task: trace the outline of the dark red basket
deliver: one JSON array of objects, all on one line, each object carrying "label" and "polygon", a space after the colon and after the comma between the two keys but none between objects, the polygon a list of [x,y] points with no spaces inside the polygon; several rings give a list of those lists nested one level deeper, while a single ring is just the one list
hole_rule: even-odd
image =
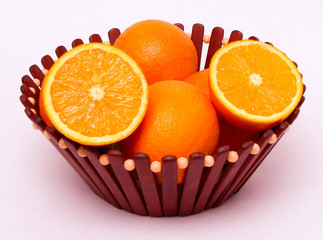
[{"label": "dark red basket", "polygon": [[[203,153],[191,153],[183,184],[177,184],[177,158],[173,156],[165,156],[162,160],[161,170],[162,174],[162,181],[160,185],[155,179],[154,174],[150,168],[150,160],[148,154],[138,153],[134,156],[135,167],[134,171],[127,171],[124,167],[124,157],[121,151],[115,150],[107,151],[110,164],[102,165],[99,160],[102,150],[95,147],[83,146],[66,138],[54,129],[46,125],[39,115],[39,96],[41,83],[47,70],[53,65],[54,60],[47,54],[41,60],[43,71],[36,65],[32,65],[29,70],[32,78],[27,75],[23,76],[22,81],[20,100],[25,108],[25,112],[36,128],[40,130],[95,193],[100,197],[114,206],[139,215],[148,215],[157,217],[164,216],[185,216],[198,213],[206,209],[219,206],[239,191],[295,120],[305,99],[303,95],[299,104],[288,118],[283,122],[269,130],[264,131],[256,142],[250,141],[244,143],[238,153],[238,160],[232,163],[227,160],[230,150],[230,146],[219,147],[216,152],[214,165],[210,167],[204,166],[205,157]],[[223,28],[217,27],[213,28],[209,42],[203,43],[204,29],[203,24],[194,24],[191,33],[191,38],[196,48],[200,62],[203,45],[208,46],[207,54],[204,68],[208,68],[212,55],[221,47],[224,34]],[[120,34],[119,29],[113,28],[108,33],[109,41],[112,45]],[[231,31],[229,42],[243,39],[242,33],[238,31]],[[100,35],[94,34],[89,37],[89,42],[102,42]],[[58,58],[67,51],[64,46],[60,46],[55,49]],[[77,39],[72,42],[72,48],[84,43],[81,39]],[[255,152],[251,151],[255,146],[260,147],[260,151]],[[176,24],[180,28],[184,30],[183,24]],[[84,154],[80,154],[80,148],[84,150]],[[248,39],[259,40],[252,36]]]}]

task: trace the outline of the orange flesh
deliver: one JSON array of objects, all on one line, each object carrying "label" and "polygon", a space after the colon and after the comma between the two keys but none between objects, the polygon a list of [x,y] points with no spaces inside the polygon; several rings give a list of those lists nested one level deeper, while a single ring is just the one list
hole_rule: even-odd
[{"label": "orange flesh", "polygon": [[218,87],[228,101],[238,108],[244,110],[249,114],[263,116],[270,116],[276,113],[282,112],[292,101],[296,94],[297,90],[296,77],[289,65],[276,54],[265,49],[261,45],[253,44],[255,45],[242,46],[234,48],[223,54],[217,66],[217,73]]},{"label": "orange flesh", "polygon": [[57,72],[55,76],[55,81],[51,84],[50,92],[54,109],[63,123],[73,130],[90,137],[98,137],[115,134],[127,129],[137,115],[142,102],[141,97],[144,91],[141,84],[141,81],[128,63],[115,54],[104,51],[100,49],[93,49],[91,50],[84,50],[65,62]]}]

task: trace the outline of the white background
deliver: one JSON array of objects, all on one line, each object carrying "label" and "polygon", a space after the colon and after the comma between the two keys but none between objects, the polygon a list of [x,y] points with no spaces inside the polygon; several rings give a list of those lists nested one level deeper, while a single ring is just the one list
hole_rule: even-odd
[{"label": "white background", "polygon": [[[323,25],[323,3],[319,0],[227,1],[173,1],[112,1],[80,0],[71,2],[59,0],[49,2],[30,0],[26,1],[10,0],[0,0],[1,99],[0,136],[1,159],[0,172],[0,239],[323,239],[323,187],[322,128],[323,73]],[[306,99],[299,116],[289,132],[276,147],[244,188],[231,200],[219,208],[209,210],[197,215],[183,218],[156,218],[136,216],[110,206],[93,194],[72,169],[40,133],[32,128],[19,101],[21,78],[32,64],[40,64],[40,58],[47,53],[54,57],[54,50],[59,44],[69,47],[72,40],[79,37],[85,40],[93,33],[98,33],[107,39],[107,31],[115,26],[123,30],[134,22],[149,18],[162,19],[173,23],[178,22],[184,23],[187,30],[191,29],[192,24],[197,22],[205,24],[207,35],[216,25],[224,28],[227,36],[234,29],[242,30],[245,37],[256,35],[262,40],[271,42],[299,64],[299,68],[304,76],[304,82],[307,86]]]}]

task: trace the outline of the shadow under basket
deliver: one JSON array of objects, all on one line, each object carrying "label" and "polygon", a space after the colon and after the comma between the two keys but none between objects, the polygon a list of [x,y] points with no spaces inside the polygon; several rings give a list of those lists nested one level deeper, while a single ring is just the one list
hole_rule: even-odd
[{"label": "shadow under basket", "polygon": [[[52,128],[46,125],[39,115],[39,94],[42,81],[46,73],[55,62],[48,54],[41,59],[42,70],[36,65],[32,65],[29,70],[32,77],[27,75],[23,76],[22,81],[20,100],[25,108],[25,113],[32,122],[35,128],[39,129],[68,162],[84,181],[97,195],[114,206],[139,215],[147,215],[156,217],[167,216],[185,216],[195,214],[207,209],[219,206],[239,191],[292,124],[299,114],[301,106],[305,99],[303,95],[299,104],[285,121],[274,127],[263,132],[257,141],[251,141],[244,143],[238,152],[238,158],[233,162],[228,160],[231,146],[223,146],[217,149],[216,154],[211,159],[212,164],[206,164],[204,153],[191,153],[183,184],[177,184],[177,158],[173,156],[165,156],[162,160],[161,166],[162,180],[161,185],[157,182],[151,168],[151,163],[148,155],[143,153],[136,153],[133,160],[135,168],[127,171],[124,166],[124,158],[122,152],[115,150],[105,151],[109,164],[103,164],[101,160],[102,150],[94,147],[84,146],[68,139]],[[191,34],[191,38],[196,48],[200,66],[203,45],[208,47],[204,68],[208,68],[212,56],[222,45],[224,33],[223,29],[219,27],[214,27],[210,36],[204,36],[204,25],[194,23]],[[108,32],[109,42],[113,45],[120,33],[119,29],[113,28]],[[230,42],[243,39],[242,33],[238,31],[232,31],[228,40]],[[55,51],[58,58],[68,50],[63,46],[58,46]],[[102,42],[100,35],[94,34],[89,37],[89,42]],[[72,42],[72,48],[84,43],[81,39],[77,39]],[[183,24],[174,24],[180,28],[184,30]],[[259,40],[253,36],[248,39]]]}]

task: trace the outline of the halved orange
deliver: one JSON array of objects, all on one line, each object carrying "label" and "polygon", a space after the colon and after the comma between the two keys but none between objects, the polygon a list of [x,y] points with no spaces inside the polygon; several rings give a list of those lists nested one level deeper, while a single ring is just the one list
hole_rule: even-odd
[{"label": "halved orange", "polygon": [[301,98],[303,90],[302,77],[294,63],[281,51],[271,45],[259,41],[247,40],[242,40],[228,44],[217,51],[212,58],[209,69],[210,89],[211,97],[214,104],[221,115],[230,122],[238,127],[250,130],[262,130],[267,129],[281,122],[288,117],[297,105]]},{"label": "halved orange", "polygon": [[74,48],[67,52],[56,61],[47,74],[42,84],[41,91],[41,95],[45,111],[50,121],[56,129],[67,137],[82,144],[97,146],[113,143],[123,139],[130,135],[138,126],[143,119],[147,109],[148,99],[148,86],[145,78],[142,72],[134,60],[125,53],[115,47],[100,43],[88,43]]}]

